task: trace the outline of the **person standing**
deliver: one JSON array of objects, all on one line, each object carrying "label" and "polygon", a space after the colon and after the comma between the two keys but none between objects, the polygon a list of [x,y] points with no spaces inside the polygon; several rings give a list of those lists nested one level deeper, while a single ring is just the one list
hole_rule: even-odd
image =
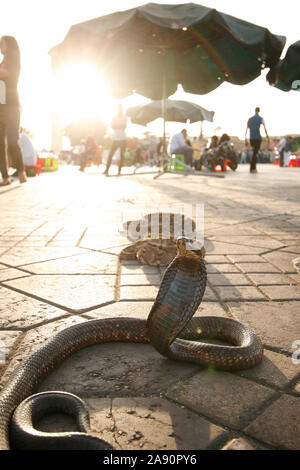
[{"label": "person standing", "polygon": [[285,137],[283,137],[280,142],[278,152],[279,150],[279,166],[282,167],[284,166],[284,150],[287,143],[287,136]]},{"label": "person standing", "polygon": [[123,113],[122,105],[120,103],[118,106],[118,114],[112,119],[111,126],[113,130],[112,143],[110,151],[107,162],[106,169],[104,173],[107,177],[108,175],[109,169],[111,165],[113,155],[114,155],[117,149],[120,149],[120,155],[118,175],[120,175],[122,167],[124,163],[124,156],[126,148],[126,132],[125,132],[127,125],[127,117]]},{"label": "person standing", "polygon": [[196,171],[201,171],[201,146],[199,141],[200,140],[196,138],[198,137],[194,137],[194,139],[192,143],[192,147],[194,148],[193,161],[193,165]]},{"label": "person standing", "polygon": [[10,184],[10,180],[8,176],[8,167],[5,142],[5,138],[7,142],[7,150],[12,161],[12,166],[17,169],[19,180],[22,184],[27,181],[24,169],[24,164],[21,150],[18,143],[19,137],[20,115],[20,106],[17,88],[20,71],[20,53],[18,44],[15,38],[11,36],[3,36],[0,41],[0,49],[3,56],[3,60],[0,65],[0,170],[3,180],[0,185],[5,186]]},{"label": "person standing", "polygon": [[293,140],[291,136],[287,136],[286,145],[285,143],[284,152],[284,167],[288,167],[289,165],[291,154],[292,154]]},{"label": "person standing", "polygon": [[248,129],[250,130],[250,144],[253,150],[253,152],[250,163],[250,173],[257,173],[256,165],[257,163],[257,156],[261,146],[262,140],[260,129],[261,125],[265,126],[264,127],[265,132],[267,139],[269,145],[270,141],[265,124],[264,119],[259,115],[260,111],[259,106],[255,110],[255,115],[248,120],[245,137],[245,145],[248,145],[247,137]]}]

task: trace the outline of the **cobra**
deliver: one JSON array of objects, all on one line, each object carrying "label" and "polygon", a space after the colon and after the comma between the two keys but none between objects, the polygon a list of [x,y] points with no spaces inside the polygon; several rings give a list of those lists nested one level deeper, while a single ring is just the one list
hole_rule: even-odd
[{"label": "cobra", "polygon": [[[75,352],[87,346],[99,343],[118,342],[150,343],[163,355],[171,360],[187,361],[224,370],[237,370],[253,367],[261,361],[263,356],[263,347],[261,341],[249,327],[229,318],[217,317],[200,317],[192,318],[201,303],[207,284],[207,275],[203,253],[195,240],[181,238],[177,240],[177,254],[166,270],[156,298],[147,320],[132,318],[117,318],[93,320],[72,326],[57,333],[24,360],[0,394],[0,449],[111,449],[110,445],[101,439],[90,434],[88,414],[82,401],[74,395],[63,392],[46,392],[33,395],[45,377],[65,359]],[[79,432],[46,433],[34,428],[35,424],[43,414],[59,410],[76,416]],[[233,345],[213,344],[201,341],[204,338],[212,338],[226,341]]]}]

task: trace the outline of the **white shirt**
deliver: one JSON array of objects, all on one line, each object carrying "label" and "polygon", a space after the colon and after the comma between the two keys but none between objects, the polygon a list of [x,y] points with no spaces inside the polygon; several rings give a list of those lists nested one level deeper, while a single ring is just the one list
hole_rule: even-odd
[{"label": "white shirt", "polygon": [[187,146],[186,142],[185,141],[184,135],[181,132],[174,135],[173,136],[171,140],[170,147],[170,152],[171,154],[176,153],[175,151],[181,147],[186,146]]},{"label": "white shirt", "polygon": [[282,138],[281,142],[280,140],[279,151],[283,151],[287,142],[286,138]]},{"label": "white shirt", "polygon": [[30,139],[27,134],[23,131],[21,131],[19,140],[18,142],[21,149],[22,154],[25,167],[26,166],[34,166],[36,163],[37,157],[36,152],[32,143]]},{"label": "white shirt", "polygon": [[126,140],[126,136],[125,129],[127,125],[127,117],[125,116],[115,116],[111,122],[111,126],[114,131],[112,138],[112,140],[117,141],[119,141]]},{"label": "white shirt", "polygon": [[0,104],[6,104],[6,86],[4,81],[2,80],[0,80]]}]

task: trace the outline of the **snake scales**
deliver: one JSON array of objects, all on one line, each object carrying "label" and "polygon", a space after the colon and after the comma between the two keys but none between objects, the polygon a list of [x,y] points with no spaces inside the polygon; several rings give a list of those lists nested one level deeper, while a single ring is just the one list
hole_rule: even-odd
[{"label": "snake scales", "polygon": [[[0,449],[16,448],[21,449],[111,449],[110,445],[99,438],[89,434],[88,416],[80,399],[73,395],[61,392],[48,392],[31,396],[47,374],[72,353],[92,344],[117,341],[121,342],[150,343],[163,355],[171,359],[194,362],[203,365],[207,365],[226,370],[235,370],[249,368],[260,362],[263,356],[263,348],[259,339],[249,327],[231,319],[216,317],[207,317],[191,318],[200,304],[205,291],[207,278],[205,264],[201,252],[187,250],[187,245],[191,240],[183,238],[177,240],[178,253],[165,272],[157,297],[146,321],[133,318],[118,318],[94,320],[72,326],[56,334],[26,358],[0,394]],[[79,432],[55,433],[43,433],[34,429],[35,422],[43,415],[45,406],[48,412],[62,410],[76,416]],[[234,345],[229,346],[190,341],[202,338],[210,338],[226,340]]]}]

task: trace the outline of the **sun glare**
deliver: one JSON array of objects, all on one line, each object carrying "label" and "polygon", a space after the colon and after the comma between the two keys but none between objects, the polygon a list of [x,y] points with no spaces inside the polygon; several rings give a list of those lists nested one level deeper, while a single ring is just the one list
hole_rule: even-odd
[{"label": "sun glare", "polygon": [[110,107],[112,99],[108,94],[105,82],[95,67],[87,63],[79,63],[67,66],[60,72],[56,73],[54,77],[53,100],[53,106],[63,125],[65,125],[74,120],[91,119],[99,119],[107,123],[111,118],[110,113],[107,112]]}]

